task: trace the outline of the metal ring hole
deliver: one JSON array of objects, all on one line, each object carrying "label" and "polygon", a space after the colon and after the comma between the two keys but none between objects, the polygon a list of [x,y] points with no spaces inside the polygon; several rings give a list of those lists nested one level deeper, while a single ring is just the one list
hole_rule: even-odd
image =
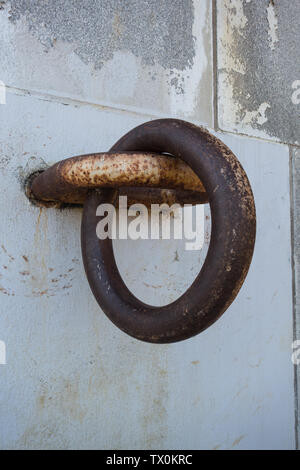
[{"label": "metal ring hole", "polygon": [[[191,241],[186,239],[176,240],[172,235],[170,240],[164,239],[142,239],[134,240],[130,239],[122,240],[113,240],[113,250],[117,265],[121,275],[128,289],[140,300],[146,303],[157,307],[166,305],[174,301],[182,295],[189,287],[193,282],[199,273],[205,260],[210,242],[211,228],[211,217],[209,204],[203,204],[204,211],[203,220],[204,226],[203,245],[201,249],[197,250],[187,250],[185,245]],[[193,206],[193,221],[195,221],[196,206]],[[149,210],[148,225],[150,228],[150,212]],[[128,226],[132,219],[128,217]]]}]

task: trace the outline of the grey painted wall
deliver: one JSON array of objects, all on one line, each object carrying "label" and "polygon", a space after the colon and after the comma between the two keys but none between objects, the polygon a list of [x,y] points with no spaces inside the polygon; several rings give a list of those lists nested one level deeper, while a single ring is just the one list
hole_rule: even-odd
[{"label": "grey painted wall", "polygon": [[[291,175],[292,183],[291,181],[292,191],[291,190],[292,198],[292,228],[293,260],[294,282],[294,341],[300,341],[300,148],[293,148],[291,151]],[[299,446],[299,434],[300,426],[299,428],[300,415],[299,411],[300,395],[300,374],[299,365],[295,367],[296,381],[296,420],[298,443]]]}]

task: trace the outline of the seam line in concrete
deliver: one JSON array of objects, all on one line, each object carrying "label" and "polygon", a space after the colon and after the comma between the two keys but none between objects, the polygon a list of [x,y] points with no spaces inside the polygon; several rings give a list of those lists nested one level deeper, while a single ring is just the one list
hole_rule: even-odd
[{"label": "seam line in concrete", "polygon": [[285,142],[269,138],[265,138],[240,132],[237,132],[225,130],[219,127],[218,128],[218,132],[221,133],[225,134],[238,136],[256,140],[264,142],[287,146],[292,148],[295,149],[300,148],[300,145],[296,144],[292,144],[288,142]]},{"label": "seam line in concrete", "polygon": [[[290,183],[290,210],[291,232],[291,258],[292,280],[292,296],[293,318],[293,341],[297,340],[297,326],[296,303],[295,265],[294,248],[295,250],[294,243],[295,225],[294,208],[295,197],[294,190],[294,180],[293,173],[294,175],[293,160],[293,150],[291,146],[289,146],[289,167],[290,177],[289,176]],[[295,363],[294,368],[294,382],[295,404],[295,442],[296,450],[300,449],[299,448],[298,423],[299,400],[298,399],[298,387],[297,366]]]},{"label": "seam line in concrete", "polygon": [[[128,113],[137,116],[147,117],[151,120],[161,118],[174,118],[174,116],[163,113],[148,112],[141,109],[137,109],[133,107],[119,107],[119,105],[115,106],[111,104],[99,103],[81,100],[77,98],[63,96],[40,92],[35,90],[24,89],[6,85],[7,91],[13,94],[24,96],[30,96],[43,101],[55,102],[63,105],[84,106],[90,106],[95,108],[118,113]],[[211,128],[208,125],[196,120],[192,120],[193,123],[200,126],[204,126],[208,130],[217,132],[226,135],[233,135],[270,143],[287,146],[294,148],[299,148],[300,145],[297,145],[270,139],[264,138],[243,133],[225,130],[218,126],[217,129]]]},{"label": "seam line in concrete", "polygon": [[31,89],[25,89],[6,85],[6,90],[10,93],[21,96],[31,96],[37,99],[44,101],[55,102],[63,105],[84,106],[90,106],[95,108],[109,111],[113,111],[121,113],[127,113],[139,116],[146,116],[151,119],[155,119],[161,117],[166,117],[166,114],[153,113],[145,111],[132,107],[120,107],[120,105],[115,105],[98,102],[87,101],[72,97],[57,95],[49,93],[42,92]]},{"label": "seam line in concrete", "polygon": [[212,0],[212,52],[213,68],[212,66],[213,74],[213,123],[215,131],[219,131],[218,120],[218,74],[217,51],[217,9],[216,0]]}]

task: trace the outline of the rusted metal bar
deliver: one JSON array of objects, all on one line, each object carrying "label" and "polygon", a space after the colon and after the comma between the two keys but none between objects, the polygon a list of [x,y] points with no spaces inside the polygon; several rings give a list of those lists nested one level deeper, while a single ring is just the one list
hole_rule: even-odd
[{"label": "rusted metal bar", "polygon": [[[151,204],[160,204],[165,203],[169,205],[177,204],[181,205],[188,204],[192,205],[199,204],[204,204],[208,202],[207,196],[206,192],[202,192],[183,190],[136,187],[122,187],[118,189],[120,196],[127,196],[127,203],[128,207],[135,203],[142,203],[149,209],[151,209]],[[118,206],[118,200],[116,206]]]},{"label": "rusted metal bar", "polygon": [[148,205],[152,202],[160,203],[173,201],[181,204],[188,203],[194,204],[207,202],[207,196],[204,188],[200,180],[189,166],[181,160],[172,156],[148,152],[130,152],[112,153],[108,152],[85,155],[69,158],[57,163],[34,178],[31,184],[31,190],[35,199],[42,201],[57,201],[68,203],[83,204],[89,190],[97,188],[104,188],[108,187],[119,188],[122,195],[127,194],[129,203],[142,202]]}]

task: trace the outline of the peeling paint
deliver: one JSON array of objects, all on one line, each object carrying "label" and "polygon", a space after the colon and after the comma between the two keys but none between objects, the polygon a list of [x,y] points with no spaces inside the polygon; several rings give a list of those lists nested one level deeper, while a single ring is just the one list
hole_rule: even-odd
[{"label": "peeling paint", "polygon": [[266,122],[267,122],[268,118],[266,116],[266,112],[269,107],[270,109],[270,104],[266,103],[261,103],[257,110],[252,111],[248,111],[245,113],[244,122],[247,123],[255,125],[256,124],[261,126],[262,125]]},{"label": "peeling paint", "polygon": [[166,0],[162,2],[158,0],[133,0],[126,2],[119,0],[104,0],[97,2],[70,0],[67,3],[63,0],[42,1],[38,0],[10,0],[10,20],[14,23],[24,18],[32,34],[37,37],[47,50],[54,47],[58,41],[71,42],[74,51],[84,63],[92,63],[96,69],[100,69],[106,61],[113,58],[114,53],[119,50],[126,50],[141,58],[144,65],[158,64],[165,68],[183,70],[192,66],[195,53],[194,38],[192,31],[194,16],[193,0]]},{"label": "peeling paint", "polygon": [[213,122],[212,41],[212,6],[210,0],[167,0],[163,2],[156,0],[132,0],[125,2],[120,0],[82,1],[71,0],[66,3],[62,0],[42,1],[11,0],[0,13],[0,28],[3,33],[3,46],[0,51],[0,60],[3,70],[1,79],[11,87],[36,92],[42,91],[41,99],[51,99],[51,95],[137,112],[161,116],[172,115],[191,120],[196,120],[211,127]]},{"label": "peeling paint", "polygon": [[278,37],[278,21],[273,0],[270,0],[270,2],[267,8],[267,13],[269,28],[268,32],[271,50],[275,49],[276,42],[277,44],[279,40]]},{"label": "peeling paint", "polygon": [[253,0],[249,2],[242,0],[218,0],[218,39],[219,43],[218,54],[218,99],[220,127],[225,130],[235,131],[270,139],[296,144],[300,142],[300,107],[294,103],[292,83],[300,77],[299,56],[298,46],[300,41],[300,29],[299,25],[300,3],[287,0]]},{"label": "peeling paint", "polygon": [[225,0],[227,5],[230,16],[231,21],[231,25],[236,29],[244,29],[248,22],[247,15],[246,17],[244,13],[243,2],[240,0]]}]

